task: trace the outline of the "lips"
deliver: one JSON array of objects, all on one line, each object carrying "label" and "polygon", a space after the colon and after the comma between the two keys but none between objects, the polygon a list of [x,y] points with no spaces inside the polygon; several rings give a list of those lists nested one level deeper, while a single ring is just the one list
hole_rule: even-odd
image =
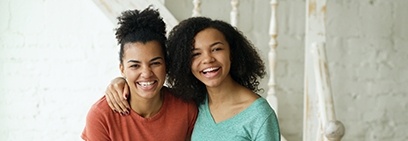
[{"label": "lips", "polygon": [[147,87],[152,85],[156,83],[158,81],[146,81],[142,82],[137,82],[138,85],[142,87]]},{"label": "lips", "polygon": [[201,73],[202,73],[204,77],[208,78],[212,78],[219,74],[219,71],[221,67],[209,67],[211,68],[207,68],[201,71]]},{"label": "lips", "polygon": [[219,67],[210,67],[212,68],[207,68],[202,71],[202,73],[206,74],[210,72],[215,72],[219,70],[221,68]]}]

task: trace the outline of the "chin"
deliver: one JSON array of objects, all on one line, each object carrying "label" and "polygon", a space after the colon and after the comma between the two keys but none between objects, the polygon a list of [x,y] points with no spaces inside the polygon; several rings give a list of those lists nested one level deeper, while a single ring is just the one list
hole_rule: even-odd
[{"label": "chin", "polygon": [[207,85],[205,86],[208,87],[216,87],[220,86],[220,83],[218,82],[208,82],[203,84]]}]

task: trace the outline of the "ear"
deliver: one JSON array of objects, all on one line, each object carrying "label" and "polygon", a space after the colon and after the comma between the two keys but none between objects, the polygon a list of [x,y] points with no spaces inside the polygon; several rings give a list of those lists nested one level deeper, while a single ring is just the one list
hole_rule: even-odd
[{"label": "ear", "polygon": [[126,77],[124,71],[124,67],[122,63],[120,63],[119,66],[120,72],[121,70],[121,75],[124,77]]}]

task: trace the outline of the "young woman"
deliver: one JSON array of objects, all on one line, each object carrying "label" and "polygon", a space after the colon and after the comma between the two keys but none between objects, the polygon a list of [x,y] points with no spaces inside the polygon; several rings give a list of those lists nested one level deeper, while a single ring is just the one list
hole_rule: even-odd
[{"label": "young woman", "polygon": [[149,8],[142,11],[135,10],[131,11],[126,11],[118,18],[120,27],[116,31],[116,37],[120,46],[120,50],[119,54],[120,62],[119,68],[128,85],[130,93],[128,100],[130,106],[128,111],[130,116],[121,116],[112,111],[109,107],[107,103],[106,97],[103,97],[94,104],[87,115],[86,125],[81,137],[85,140],[106,141],[110,140],[131,141],[138,140],[149,141],[173,141],[190,140],[192,131],[197,115],[197,106],[192,102],[187,102],[174,96],[167,87],[163,87],[166,77],[166,56],[165,43],[166,39],[165,34],[165,25],[157,10]]},{"label": "young woman", "polygon": [[[195,100],[199,107],[199,114],[193,131],[192,140],[225,141],[255,140],[262,141],[280,141],[280,132],[277,118],[274,112],[265,99],[260,96],[256,93],[260,90],[258,87],[259,83],[258,78],[262,78],[265,74],[265,69],[264,64],[256,50],[250,42],[235,28],[225,22],[202,17],[194,17],[183,21],[170,32],[167,44],[167,49],[169,56],[169,64],[168,81],[170,86],[176,91],[178,95],[188,95]],[[120,97],[124,82],[117,78],[107,90],[107,94],[119,99],[112,99],[112,108],[119,107],[127,104],[120,102]]]}]

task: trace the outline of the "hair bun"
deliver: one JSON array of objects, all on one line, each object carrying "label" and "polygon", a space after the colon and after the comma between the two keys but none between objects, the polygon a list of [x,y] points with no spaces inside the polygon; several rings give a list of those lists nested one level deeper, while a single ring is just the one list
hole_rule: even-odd
[{"label": "hair bun", "polygon": [[116,37],[117,38],[119,42],[127,35],[132,33],[145,31],[152,32],[157,34],[161,34],[165,35],[166,33],[165,24],[160,16],[160,14],[157,9],[152,9],[152,5],[142,11],[138,10],[129,10],[122,12],[122,15],[117,18],[118,22],[119,28],[117,28]]}]

